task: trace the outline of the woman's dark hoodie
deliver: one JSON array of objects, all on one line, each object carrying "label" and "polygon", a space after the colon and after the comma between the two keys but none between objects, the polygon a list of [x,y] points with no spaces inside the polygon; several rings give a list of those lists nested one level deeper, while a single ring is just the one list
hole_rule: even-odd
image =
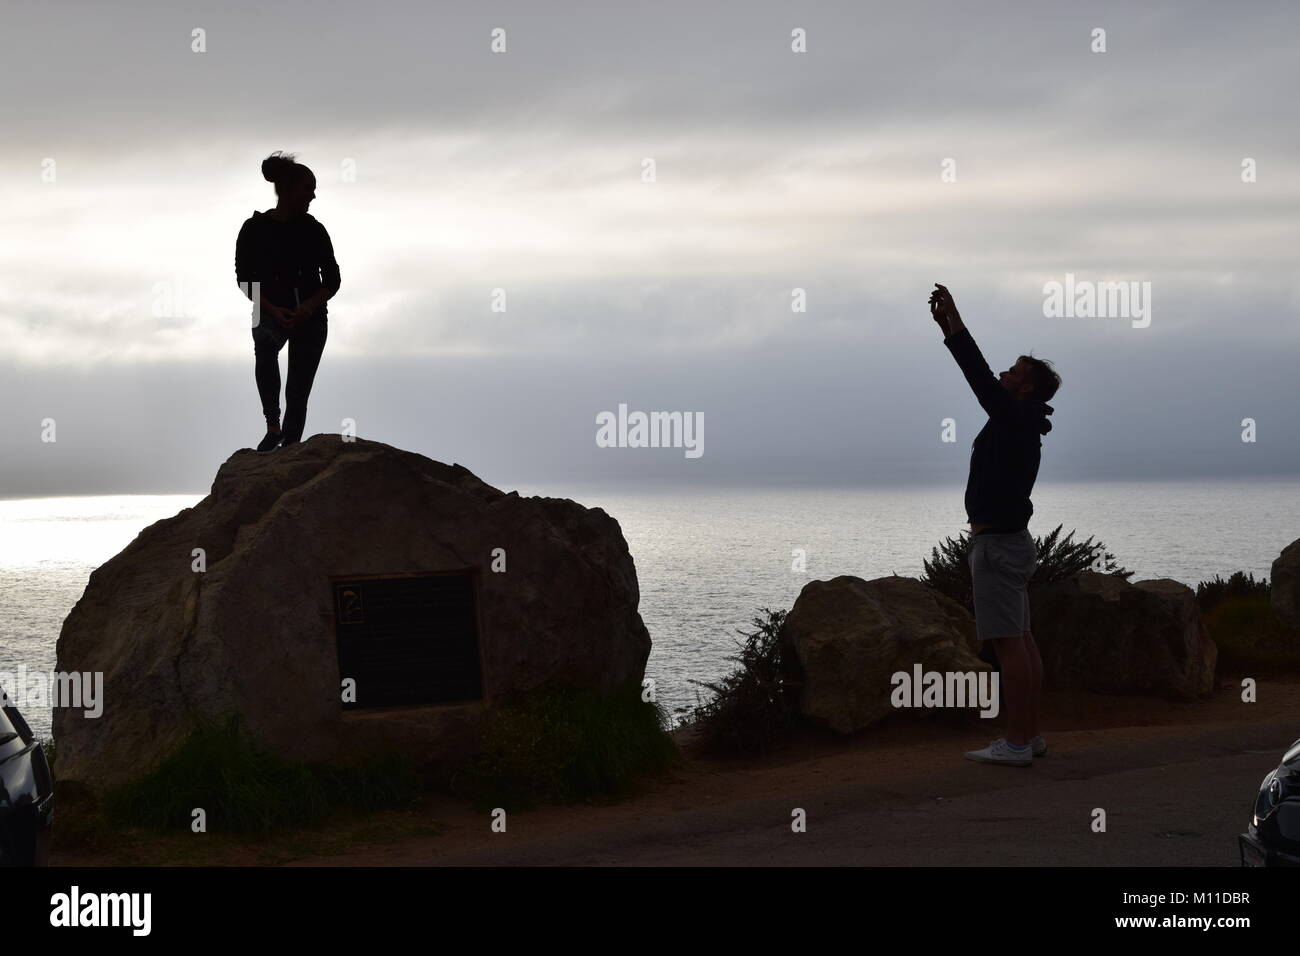
[{"label": "woman's dark hoodie", "polygon": [[1032,398],[1016,399],[1004,388],[993,374],[967,328],[944,340],[989,419],[974,440],[964,506],[970,523],[991,524],[997,532],[1019,531],[1026,528],[1033,509],[1030,496],[1039,469],[1041,445],[1040,435],[1046,435],[1053,427],[1047,417],[1055,410],[1044,402]]},{"label": "woman's dark hoodie", "polygon": [[[256,210],[241,226],[236,242],[235,267],[237,280],[245,294],[252,300],[250,282],[259,281],[262,294],[275,305],[293,308],[325,286],[337,288],[342,282],[329,235],[324,226],[308,212],[283,221]],[[322,318],[327,317],[327,303],[321,303],[314,316]]]}]

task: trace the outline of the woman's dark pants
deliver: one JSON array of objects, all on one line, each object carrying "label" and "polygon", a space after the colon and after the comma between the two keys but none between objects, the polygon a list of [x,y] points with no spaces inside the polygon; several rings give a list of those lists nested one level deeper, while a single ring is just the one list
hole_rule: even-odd
[{"label": "woman's dark pants", "polygon": [[286,443],[300,440],[304,429],[308,399],[327,336],[328,329],[327,314],[318,314],[290,332],[272,318],[263,317],[258,325],[252,328],[255,353],[255,376],[264,416],[269,424],[279,420],[281,378],[278,358],[281,348],[289,342],[289,354],[287,384],[285,390],[285,414],[282,426]]}]

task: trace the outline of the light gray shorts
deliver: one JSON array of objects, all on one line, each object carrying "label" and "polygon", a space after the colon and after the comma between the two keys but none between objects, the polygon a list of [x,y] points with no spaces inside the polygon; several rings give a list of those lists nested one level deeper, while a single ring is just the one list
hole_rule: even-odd
[{"label": "light gray shorts", "polygon": [[972,577],[977,635],[979,641],[1020,635],[1030,629],[1030,612],[1027,585],[1038,566],[1036,544],[1029,530],[1011,533],[984,533],[973,535],[970,542],[968,559]]}]

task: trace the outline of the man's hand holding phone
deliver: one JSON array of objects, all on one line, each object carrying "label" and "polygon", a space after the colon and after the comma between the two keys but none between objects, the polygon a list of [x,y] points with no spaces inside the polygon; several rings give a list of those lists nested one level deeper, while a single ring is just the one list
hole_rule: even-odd
[{"label": "man's hand holding phone", "polygon": [[946,336],[949,337],[964,328],[961,318],[950,293],[946,287],[936,282],[936,289],[930,294],[929,305],[932,316]]}]

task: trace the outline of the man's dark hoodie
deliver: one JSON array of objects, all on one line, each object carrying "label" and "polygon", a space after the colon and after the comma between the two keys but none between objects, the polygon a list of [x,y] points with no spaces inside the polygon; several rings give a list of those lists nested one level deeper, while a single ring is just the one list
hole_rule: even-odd
[{"label": "man's dark hoodie", "polygon": [[[308,212],[283,221],[257,210],[243,223],[237,238],[235,257],[236,278],[245,294],[252,300],[250,282],[261,281],[261,292],[274,304],[292,309],[324,286],[339,287],[341,279],[330,238],[324,226]],[[314,314],[323,319],[327,314],[327,303],[322,303]]]},{"label": "man's dark hoodie", "polygon": [[1039,469],[1041,444],[1040,435],[1046,435],[1053,426],[1047,418],[1055,410],[1042,401],[1031,398],[1017,399],[1008,392],[995,377],[967,329],[963,329],[943,341],[953,355],[989,419],[974,440],[968,481],[965,493],[965,506],[969,522],[991,524],[995,533],[1024,530],[1033,511],[1030,495]]}]

